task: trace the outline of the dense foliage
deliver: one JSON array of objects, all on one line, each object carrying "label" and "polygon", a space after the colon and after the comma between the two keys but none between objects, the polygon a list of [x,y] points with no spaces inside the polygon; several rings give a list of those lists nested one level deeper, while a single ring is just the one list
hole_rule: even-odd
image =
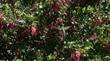
[{"label": "dense foliage", "polygon": [[0,60],[7,60],[7,59],[12,61],[109,61],[110,59],[110,0],[10,0],[0,0]]}]

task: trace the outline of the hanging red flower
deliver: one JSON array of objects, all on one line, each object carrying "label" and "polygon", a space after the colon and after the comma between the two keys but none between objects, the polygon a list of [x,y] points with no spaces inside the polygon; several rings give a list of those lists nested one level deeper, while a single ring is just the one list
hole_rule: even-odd
[{"label": "hanging red flower", "polygon": [[75,56],[77,61],[80,61],[80,57],[81,55],[79,51],[75,51]]},{"label": "hanging red flower", "polygon": [[38,32],[38,31],[37,27],[33,26],[31,28],[31,34],[32,36],[36,36]]}]

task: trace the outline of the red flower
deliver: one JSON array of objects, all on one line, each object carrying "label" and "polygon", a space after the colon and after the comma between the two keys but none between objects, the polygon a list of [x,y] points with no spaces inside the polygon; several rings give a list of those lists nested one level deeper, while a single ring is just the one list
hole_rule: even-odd
[{"label": "red flower", "polygon": [[81,55],[79,51],[75,51],[75,56],[77,61],[80,61],[80,55]]},{"label": "red flower", "polygon": [[38,32],[38,28],[34,26],[31,27],[31,32],[32,36],[36,36]]}]

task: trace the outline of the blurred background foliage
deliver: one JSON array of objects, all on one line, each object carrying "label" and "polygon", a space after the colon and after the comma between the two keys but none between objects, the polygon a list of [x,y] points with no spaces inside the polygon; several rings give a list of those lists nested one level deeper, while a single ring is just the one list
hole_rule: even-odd
[{"label": "blurred background foliage", "polygon": [[10,0],[0,0],[0,60],[7,60],[7,59],[12,61],[109,61],[110,59],[110,0]]}]

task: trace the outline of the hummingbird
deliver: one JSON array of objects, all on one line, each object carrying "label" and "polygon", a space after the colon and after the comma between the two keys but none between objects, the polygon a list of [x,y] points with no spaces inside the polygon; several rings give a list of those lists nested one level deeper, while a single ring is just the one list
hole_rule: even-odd
[{"label": "hummingbird", "polygon": [[70,26],[64,26],[64,23],[62,26],[54,27],[55,29],[59,30],[58,33],[58,38],[62,39],[60,40],[63,41],[66,35],[66,30],[70,29],[72,27]]}]

